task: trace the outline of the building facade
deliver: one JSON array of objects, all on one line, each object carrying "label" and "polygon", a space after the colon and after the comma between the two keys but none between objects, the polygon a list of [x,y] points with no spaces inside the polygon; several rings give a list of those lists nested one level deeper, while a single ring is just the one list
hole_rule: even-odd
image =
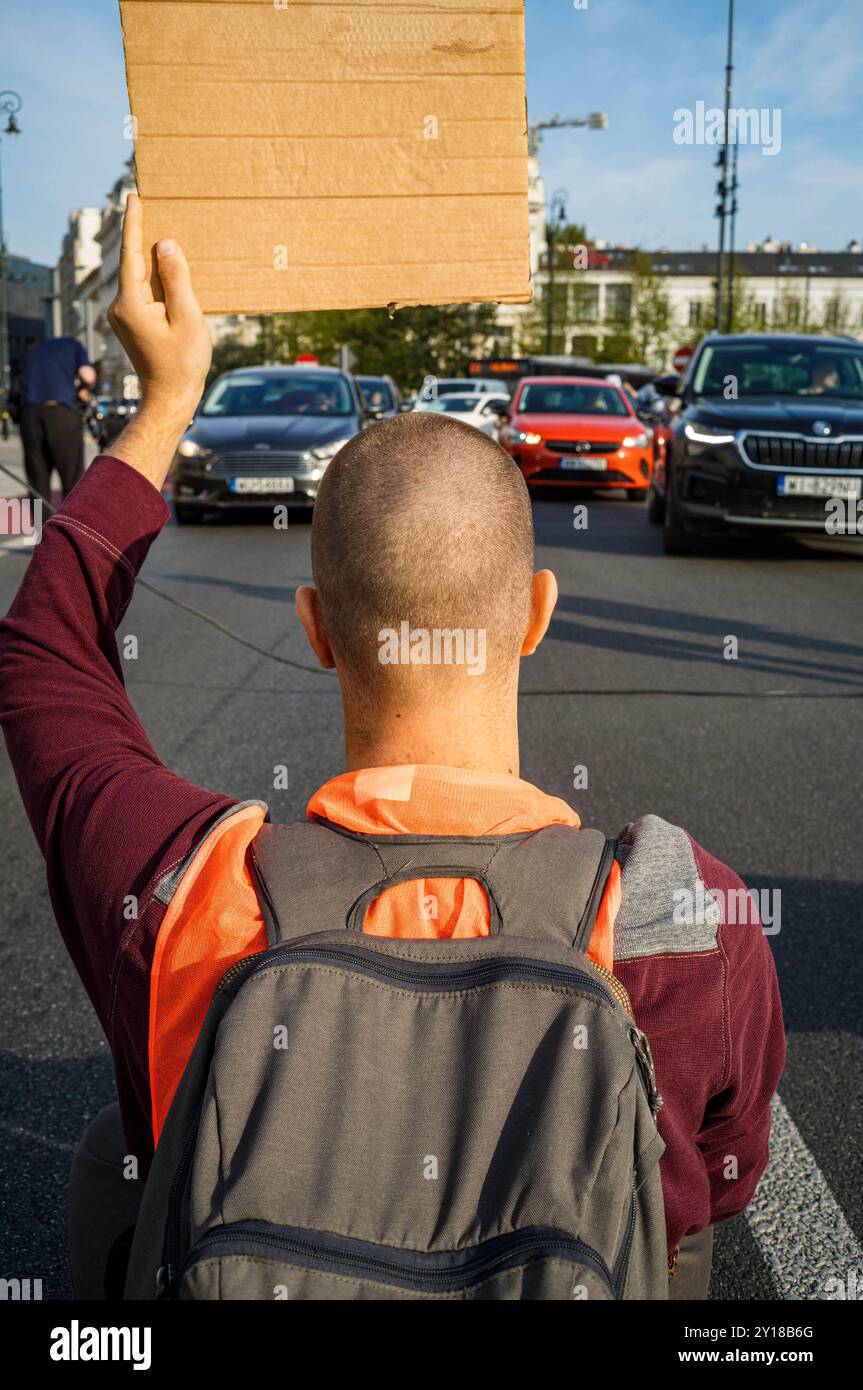
[{"label": "building facade", "polygon": [[[556,254],[554,272],[554,350],[561,353],[602,358],[631,336],[647,290],[652,294],[654,320],[661,321],[663,308],[667,323],[645,343],[651,364],[663,369],[678,346],[693,342],[715,327],[717,254],[712,251],[660,251],[644,252],[597,243],[584,247],[562,249]],[[823,252],[811,247],[798,248],[767,242],[763,246],[736,253],[734,263],[735,330],[740,331],[784,331],[843,334],[863,341],[863,255],[856,241],[845,251]],[[525,342],[532,322],[530,310],[522,309],[513,322],[513,351],[536,350],[536,344]],[[548,282],[547,254],[543,252],[534,281],[535,304],[545,302]]]},{"label": "building facade", "polygon": [[[88,304],[92,304],[92,274],[98,268],[101,258],[97,237],[101,223],[101,211],[93,207],[74,210],[70,215],[67,230],[64,236],[57,268],[56,287],[59,311],[59,329],[62,334],[77,337],[86,343]],[[79,291],[82,282],[86,282],[86,298],[82,301]]]},{"label": "building facade", "polygon": [[97,326],[102,348],[98,361],[99,374],[98,393],[122,400],[130,391],[137,395],[136,384],[129,379],[135,377],[130,362],[108,323],[107,311],[116,295],[118,287],[123,217],[128,196],[136,187],[133,161],[130,160],[124,173],[115,183],[108,194],[101,215],[100,226],[96,238],[100,253],[100,263],[98,275],[98,295]]}]

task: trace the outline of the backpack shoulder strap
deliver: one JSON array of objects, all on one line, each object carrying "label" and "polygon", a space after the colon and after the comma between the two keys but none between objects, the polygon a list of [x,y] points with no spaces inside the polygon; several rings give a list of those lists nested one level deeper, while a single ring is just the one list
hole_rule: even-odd
[{"label": "backpack shoulder strap", "polygon": [[282,939],[332,929],[362,930],[368,906],[388,888],[400,882],[429,878],[474,878],[483,885],[489,901],[490,933],[551,940],[586,951],[617,845],[598,830],[553,825],[537,831],[493,837],[394,835],[375,838],[320,820],[283,825],[264,824],[250,847],[251,865],[271,946]]}]

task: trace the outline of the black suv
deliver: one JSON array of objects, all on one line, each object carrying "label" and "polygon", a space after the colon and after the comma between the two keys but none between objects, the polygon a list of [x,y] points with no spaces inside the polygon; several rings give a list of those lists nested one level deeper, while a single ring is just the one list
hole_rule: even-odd
[{"label": "black suv", "polygon": [[200,521],[205,513],[282,502],[294,506],[313,507],[323,473],[338,449],[370,421],[360,392],[349,373],[317,366],[245,367],[220,376],[203,398],[192,424],[178,447],[172,470],[175,517],[180,525]]},{"label": "black suv", "polygon": [[699,539],[722,531],[764,528],[786,531],[825,531],[826,515],[835,498],[854,510],[863,488],[863,343],[848,338],[785,334],[708,335],[698,346],[684,378],[664,377],[654,382],[660,393],[682,403],[674,419],[667,465],[655,474],[649,497],[649,520],[663,525],[667,553],[691,553],[699,548]]}]

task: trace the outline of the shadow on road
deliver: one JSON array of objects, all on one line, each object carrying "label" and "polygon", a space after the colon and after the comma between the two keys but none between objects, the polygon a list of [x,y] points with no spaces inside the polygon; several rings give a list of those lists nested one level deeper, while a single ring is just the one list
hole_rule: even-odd
[{"label": "shadow on road", "polygon": [[[583,599],[561,593],[548,633],[549,638],[595,648],[678,661],[715,663],[725,634],[734,633],[743,649],[732,667],[737,671],[745,670],[844,684],[863,685],[863,645],[845,643],[811,635],[785,632],[765,624],[742,619],[738,613],[728,616],[671,609],[590,596]],[[752,644],[786,647],[788,654],[751,651]],[[856,659],[856,665],[835,662],[824,664],[827,657]],[[655,629],[651,631],[632,631],[632,627]]]},{"label": "shadow on road", "polygon": [[0,1277],[42,1279],[43,1299],[59,1299],[71,1297],[66,1255],[67,1187],[73,1151],[90,1118],[115,1098],[113,1068],[107,1052],[84,1058],[28,1060],[6,1052],[0,1054],[0,1169],[3,1177],[0,1206]]}]

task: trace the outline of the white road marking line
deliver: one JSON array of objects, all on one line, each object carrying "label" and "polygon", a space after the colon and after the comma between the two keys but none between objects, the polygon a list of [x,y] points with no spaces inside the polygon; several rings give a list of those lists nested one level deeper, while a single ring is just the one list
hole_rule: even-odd
[{"label": "white road marking line", "polygon": [[773,1097],[770,1163],[745,1214],[781,1298],[791,1300],[835,1299],[841,1297],[836,1280],[856,1298],[863,1289],[863,1250],[780,1096]]}]

